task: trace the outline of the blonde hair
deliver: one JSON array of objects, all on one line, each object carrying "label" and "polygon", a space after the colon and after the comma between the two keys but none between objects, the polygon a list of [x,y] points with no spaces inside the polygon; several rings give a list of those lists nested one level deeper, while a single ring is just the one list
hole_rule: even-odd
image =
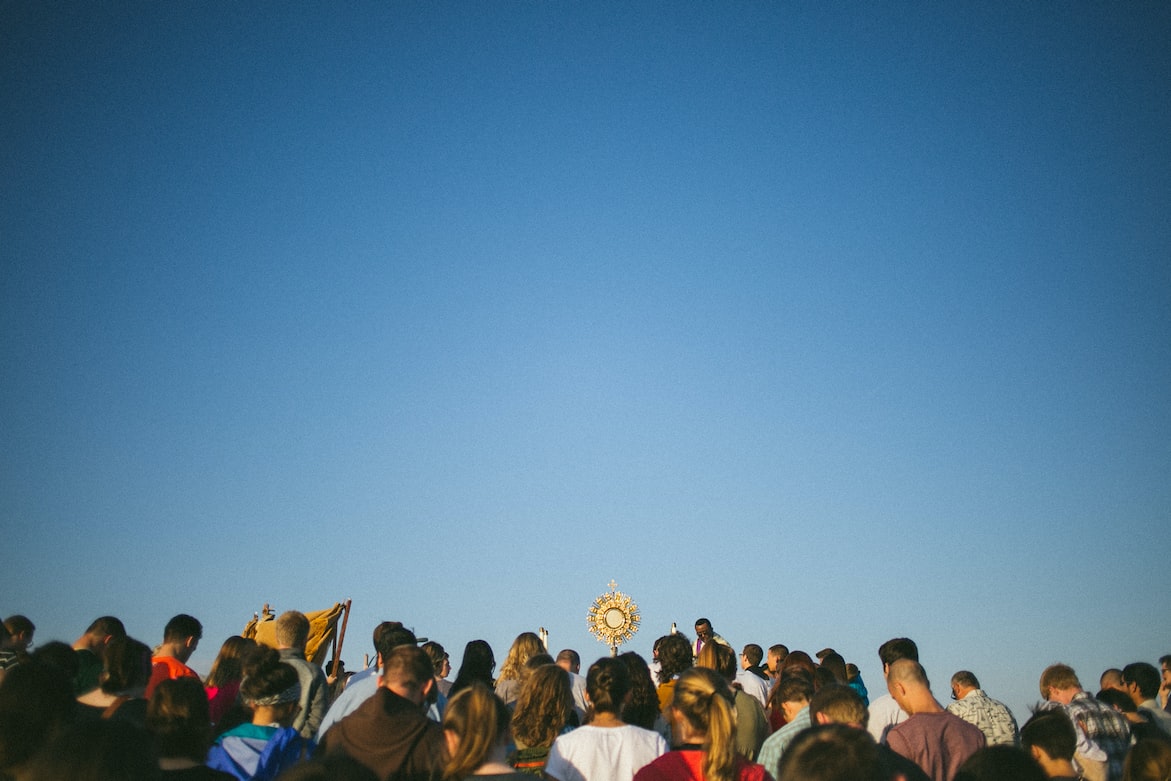
[{"label": "blonde hair", "polygon": [[530,658],[537,654],[546,652],[541,640],[534,632],[524,632],[517,636],[510,648],[504,663],[501,669],[500,680],[520,680],[523,676],[523,668]]},{"label": "blonde hair", "polygon": [[672,706],[696,732],[704,734],[703,751],[703,773],[705,781],[732,781],[735,777],[736,752],[734,742],[736,719],[733,696],[726,680],[711,668],[693,667],[683,672],[676,682]]},{"label": "blonde hair", "polygon": [[484,763],[495,746],[508,740],[510,714],[504,702],[484,684],[477,681],[462,690],[447,703],[442,725],[444,730],[458,736],[458,744],[445,766],[444,777],[450,779],[461,778],[471,774]]}]

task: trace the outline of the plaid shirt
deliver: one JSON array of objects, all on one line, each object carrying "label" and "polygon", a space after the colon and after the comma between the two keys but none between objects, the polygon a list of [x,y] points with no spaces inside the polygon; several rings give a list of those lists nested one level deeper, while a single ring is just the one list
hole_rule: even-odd
[{"label": "plaid shirt", "polygon": [[[1092,759],[1104,758],[1108,764],[1108,781],[1118,781],[1122,776],[1123,764],[1131,743],[1130,728],[1124,716],[1105,703],[1098,701],[1086,692],[1082,691],[1074,695],[1070,703],[1064,706],[1050,701],[1043,704],[1043,708],[1064,707],[1074,725],[1078,738],[1077,751]],[[1100,751],[1099,756],[1092,756]]]},{"label": "plaid shirt", "polygon": [[979,728],[985,736],[987,745],[1019,745],[1019,733],[1017,723],[1008,707],[1000,702],[989,698],[982,689],[974,689],[961,699],[948,705],[948,711]]}]

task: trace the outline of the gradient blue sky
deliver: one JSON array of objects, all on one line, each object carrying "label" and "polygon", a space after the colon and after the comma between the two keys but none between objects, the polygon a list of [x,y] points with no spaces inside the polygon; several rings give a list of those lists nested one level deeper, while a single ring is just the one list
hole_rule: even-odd
[{"label": "gradient blue sky", "polygon": [[586,631],[586,609],[612,578],[641,605],[644,626],[630,647],[648,656],[654,637],[704,614],[730,642],[838,648],[881,691],[876,647],[891,636],[913,636],[941,698],[955,669],[970,668],[1023,718],[1044,665],[1067,660],[1094,689],[1101,669],[1171,652],[1163,615],[1171,574],[1171,7],[1164,3],[805,3],[3,3],[0,7],[0,518],[7,551],[0,572],[0,614],[29,614],[41,640],[76,638],[94,616],[112,612],[152,645],[173,613],[190,612],[205,622],[197,669],[263,604],[312,610],[353,598],[345,658],[357,664],[377,620],[398,618],[459,654],[468,639],[487,638],[501,660],[515,634],[542,626],[590,659],[606,651]]}]

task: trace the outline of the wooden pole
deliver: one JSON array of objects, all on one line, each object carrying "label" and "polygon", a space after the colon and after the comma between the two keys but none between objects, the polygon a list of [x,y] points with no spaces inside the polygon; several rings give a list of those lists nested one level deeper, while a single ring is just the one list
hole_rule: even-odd
[{"label": "wooden pole", "polygon": [[334,655],[334,662],[331,676],[336,678],[347,624],[352,600],[348,599],[343,603],[343,613],[342,624],[339,633],[335,638]]}]

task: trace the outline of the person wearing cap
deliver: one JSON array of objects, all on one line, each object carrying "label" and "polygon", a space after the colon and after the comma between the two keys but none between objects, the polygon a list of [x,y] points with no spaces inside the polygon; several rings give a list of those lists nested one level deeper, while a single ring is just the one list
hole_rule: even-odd
[{"label": "person wearing cap", "polygon": [[394,649],[401,646],[417,647],[418,639],[412,631],[405,628],[401,622],[386,621],[379,624],[374,631],[374,641],[377,657],[377,664],[353,675],[342,693],[329,708],[317,729],[317,738],[320,739],[332,725],[354,711],[377,691],[384,663]]}]

